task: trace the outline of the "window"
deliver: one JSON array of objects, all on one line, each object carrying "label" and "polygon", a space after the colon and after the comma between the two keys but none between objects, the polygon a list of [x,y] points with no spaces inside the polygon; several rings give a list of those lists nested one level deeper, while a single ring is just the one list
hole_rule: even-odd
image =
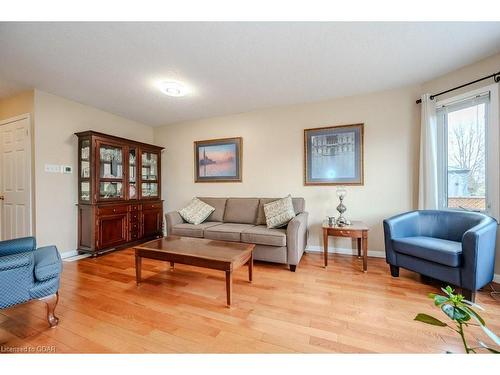
[{"label": "window", "polygon": [[[498,123],[491,115],[492,94],[490,89],[486,91],[471,93],[442,102],[438,102],[437,113],[438,137],[439,199],[441,208],[461,209],[486,212],[497,216],[498,200],[498,166],[498,130],[493,130],[492,122]],[[493,137],[497,138],[494,142],[489,138]]]}]

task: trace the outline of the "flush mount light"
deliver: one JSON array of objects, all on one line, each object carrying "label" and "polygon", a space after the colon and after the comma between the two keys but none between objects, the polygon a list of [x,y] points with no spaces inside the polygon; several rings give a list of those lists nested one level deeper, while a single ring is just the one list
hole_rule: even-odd
[{"label": "flush mount light", "polygon": [[178,82],[170,81],[163,81],[165,82],[160,82],[159,85],[160,91],[169,96],[177,97],[181,97],[186,95],[188,93],[188,89],[182,84]]}]

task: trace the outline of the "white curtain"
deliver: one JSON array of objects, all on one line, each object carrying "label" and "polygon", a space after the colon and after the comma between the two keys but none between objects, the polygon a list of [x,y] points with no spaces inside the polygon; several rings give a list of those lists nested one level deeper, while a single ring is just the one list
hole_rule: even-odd
[{"label": "white curtain", "polygon": [[424,94],[421,98],[421,129],[420,152],[419,179],[419,192],[418,209],[438,209],[438,184],[437,161],[437,123],[435,102],[430,99],[430,94]]}]

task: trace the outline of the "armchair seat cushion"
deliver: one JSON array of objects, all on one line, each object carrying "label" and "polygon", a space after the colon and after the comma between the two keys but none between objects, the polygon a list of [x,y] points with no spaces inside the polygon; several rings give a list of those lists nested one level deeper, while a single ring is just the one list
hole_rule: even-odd
[{"label": "armchair seat cushion", "polygon": [[259,245],[280,246],[286,246],[286,229],[271,229],[264,225],[259,225],[244,231],[241,234],[241,238],[242,242],[255,244]]},{"label": "armchair seat cushion", "polygon": [[62,262],[58,251],[55,246],[49,246],[45,247],[41,247],[34,252],[35,262],[34,274],[37,281],[45,281],[59,276],[61,272],[62,268]]},{"label": "armchair seat cushion", "polygon": [[397,238],[392,240],[393,248],[395,252],[415,257],[452,267],[460,267],[462,262],[462,243],[438,238],[419,236],[415,237]]},{"label": "armchair seat cushion", "polygon": [[188,223],[177,224],[173,226],[171,234],[181,236],[191,237],[204,238],[204,232],[207,228],[222,224],[219,222],[212,222],[208,221],[197,225]]}]

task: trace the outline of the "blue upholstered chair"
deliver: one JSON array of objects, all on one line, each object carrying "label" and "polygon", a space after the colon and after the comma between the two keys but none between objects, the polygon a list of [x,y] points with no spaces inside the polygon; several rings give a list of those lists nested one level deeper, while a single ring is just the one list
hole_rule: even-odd
[{"label": "blue upholstered chair", "polygon": [[47,318],[51,327],[57,326],[58,318],[53,314],[58,301],[58,293],[62,268],[62,261],[56,247],[52,246],[43,247],[36,249],[36,242],[34,237],[27,237],[0,242],[0,310],[8,307],[35,299],[44,301],[47,305]]},{"label": "blue upholstered chair", "polygon": [[474,301],[475,292],[493,280],[494,272],[496,237],[498,224],[493,218],[479,213],[465,211],[443,210],[420,210],[406,213],[384,220],[384,232],[385,238],[386,260],[389,265],[393,277],[399,277],[399,267],[414,271],[426,276],[460,287],[464,296],[468,299]]}]

